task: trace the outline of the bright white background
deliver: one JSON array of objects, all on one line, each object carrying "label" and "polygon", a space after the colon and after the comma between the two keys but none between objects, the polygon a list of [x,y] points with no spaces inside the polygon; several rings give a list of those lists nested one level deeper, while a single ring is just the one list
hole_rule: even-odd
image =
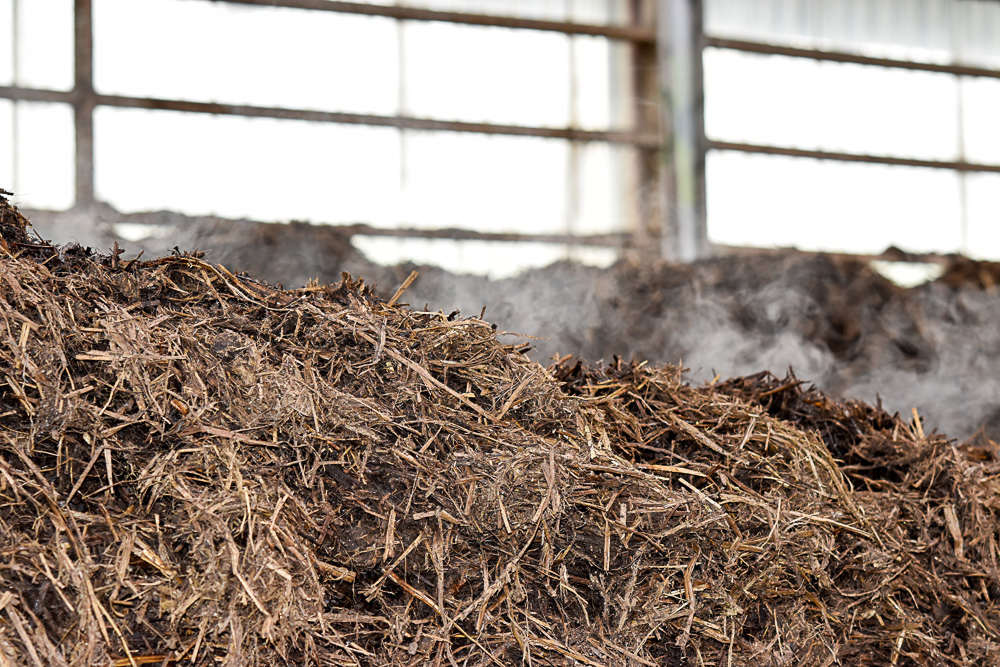
[{"label": "bright white background", "polygon": [[[708,49],[704,55],[706,79],[706,134],[718,140],[842,152],[948,161],[961,160],[1000,165],[1000,79],[960,78],[949,75]],[[963,252],[974,257],[1000,259],[1000,174],[959,174],[946,170],[828,162],[727,152],[708,155],[707,176],[710,239],[719,243],[761,246],[794,246],[804,249],[877,253],[892,245],[914,252]],[[1000,69],[1000,2],[977,0],[706,0],[706,30],[709,34],[802,47],[854,52],[869,56]]]},{"label": "bright white background", "polygon": [[[612,232],[630,228],[640,207],[630,150],[598,144],[576,146],[557,140],[444,133],[106,108],[95,113],[97,195],[123,212],[160,209],[272,221],[363,222],[379,226],[454,227],[503,232]],[[95,84],[101,93],[556,127],[620,128],[628,123],[627,49],[603,39],[270,8],[237,7],[200,0],[94,0]],[[710,50],[705,51],[707,133],[712,139],[893,156],[1000,163],[1000,81]],[[959,175],[945,170],[902,168],[714,152],[707,157],[710,240],[731,245],[781,246],[869,253],[894,245],[913,251],[963,252],[1000,259],[1000,175]],[[1000,68],[1000,3],[966,0],[706,0],[706,29],[710,34],[859,52],[873,55]],[[17,145],[17,156],[0,148],[0,187],[15,189],[19,205],[63,210],[73,204],[73,114],[63,105],[0,101],[0,147]],[[72,87],[72,0],[18,0],[18,50],[0,48],[0,84],[67,90]],[[359,238],[360,247],[380,262],[410,259],[499,276],[568,256],[563,246]],[[623,0],[426,0],[413,5],[560,20],[622,22]],[[12,0],[0,0],[0,44],[13,46]],[[603,264],[615,259],[612,251],[593,249],[574,257]]]}]

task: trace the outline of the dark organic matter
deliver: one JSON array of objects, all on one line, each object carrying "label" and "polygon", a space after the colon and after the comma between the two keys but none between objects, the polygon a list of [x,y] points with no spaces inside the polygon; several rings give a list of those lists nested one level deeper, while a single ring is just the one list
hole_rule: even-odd
[{"label": "dark organic matter", "polygon": [[389,305],[348,276],[337,284],[284,291],[184,253],[143,262],[40,244],[19,249],[14,242],[0,262],[0,662],[15,665],[508,665],[982,665],[1000,662],[1000,573],[997,566],[1000,463],[989,449],[964,448],[869,405],[836,402],[790,378],[761,375],[693,388],[682,383],[680,368],[623,362],[540,366],[498,339],[489,323]]}]

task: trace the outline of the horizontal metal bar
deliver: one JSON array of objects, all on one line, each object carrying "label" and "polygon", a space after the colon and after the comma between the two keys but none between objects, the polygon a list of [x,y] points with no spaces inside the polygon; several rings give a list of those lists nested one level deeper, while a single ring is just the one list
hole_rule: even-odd
[{"label": "horizontal metal bar", "polygon": [[16,101],[30,101],[49,102],[68,103],[72,104],[76,99],[74,92],[25,88],[13,86],[0,86],[0,99],[10,99]]},{"label": "horizontal metal bar", "polygon": [[[452,228],[419,229],[413,228],[389,228],[375,227],[365,223],[337,224],[317,223],[316,227],[327,227],[348,236],[360,236],[406,238],[523,243],[537,243],[616,248],[628,247],[633,236],[625,232],[602,234],[576,235],[569,234],[484,232],[466,229]],[[165,223],[162,211],[130,213],[115,213],[101,218],[109,221],[162,227]],[[223,221],[235,226],[245,223],[258,224],[282,224],[248,220],[223,219],[213,216],[192,216],[175,212],[169,212],[167,225],[175,224],[196,226],[203,220]],[[38,213],[40,218],[61,212],[44,209],[22,209],[21,211],[29,220]]]},{"label": "horizontal metal bar", "polygon": [[575,141],[594,141],[632,145],[648,148],[659,147],[659,136],[623,131],[591,131],[566,128],[551,128],[440,120],[400,116],[391,116],[303,110],[254,106],[103,95],[96,95],[96,104],[125,108],[137,108],[252,117],[264,117],[280,119],[390,127],[413,130],[444,131],[565,139]]},{"label": "horizontal metal bar", "polygon": [[472,25],[555,32],[576,35],[589,35],[634,42],[655,42],[656,37],[655,30],[637,26],[600,25],[520,18],[504,16],[433,10],[410,7],[377,5],[329,0],[221,0],[231,4],[237,4],[314,10],[385,17],[404,20],[433,21]]},{"label": "horizontal metal bar", "polygon": [[828,61],[932,72],[974,77],[1000,78],[1000,70],[952,64],[940,64],[871,57],[852,53],[800,48],[757,42],[716,37],[705,37],[704,45],[717,48],[772,55],[778,55]]},{"label": "horizontal metal bar", "polygon": [[712,248],[715,254],[738,257],[768,255],[779,257],[792,253],[811,256],[820,255],[841,259],[868,262],[876,261],[887,262],[897,262],[927,264],[934,264],[945,267],[955,260],[955,254],[927,253],[909,253],[892,246],[882,253],[872,254],[806,250],[789,247],[768,248],[747,246],[733,246],[721,244],[714,244]]},{"label": "horizontal metal bar", "polygon": [[708,149],[753,153],[849,162],[870,163],[903,166],[947,169],[965,172],[985,172],[1000,173],[1000,165],[982,164],[953,161],[942,161],[833,152],[797,149],[793,148],[757,145],[707,140]]},{"label": "horizontal metal bar", "polygon": [[[630,145],[647,149],[659,148],[660,140],[657,134],[623,131],[593,131],[568,128],[552,128],[440,120],[400,116],[388,116],[239,105],[106,95],[94,95],[95,104],[123,108],[135,108],[250,117],[263,117],[279,119],[389,127],[414,130],[440,131],[548,138],[587,142],[599,142]],[[74,93],[0,86],[0,98],[29,101],[63,102],[71,103],[75,100]]]},{"label": "horizontal metal bar", "polygon": [[452,228],[432,229],[392,228],[378,228],[363,224],[336,226],[350,235],[407,238],[460,240],[467,241],[478,241],[557,244],[619,248],[627,245],[632,236],[626,233],[596,234],[586,235],[554,234],[495,233]]}]

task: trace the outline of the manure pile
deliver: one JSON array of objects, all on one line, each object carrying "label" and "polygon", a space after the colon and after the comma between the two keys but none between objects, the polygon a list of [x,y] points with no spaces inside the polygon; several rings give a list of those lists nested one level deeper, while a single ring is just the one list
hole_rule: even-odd
[{"label": "manure pile", "polygon": [[679,369],[621,362],[594,368],[567,361],[546,370],[498,339],[489,323],[412,310],[373,297],[359,281],[283,292],[187,254],[140,262],[28,241],[17,210],[0,201],[4,247],[0,270],[0,665],[449,665],[999,665],[998,466],[994,450],[963,448],[866,404],[834,402],[796,381],[763,374],[696,389],[682,384]]}]

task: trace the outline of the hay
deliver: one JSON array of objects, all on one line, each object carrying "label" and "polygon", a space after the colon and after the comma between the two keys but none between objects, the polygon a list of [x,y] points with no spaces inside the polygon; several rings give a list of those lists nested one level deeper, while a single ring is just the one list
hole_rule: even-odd
[{"label": "hay", "polygon": [[[683,385],[679,369],[622,363],[592,369],[568,360],[546,371],[498,339],[489,323],[387,305],[357,281],[284,292],[205,262],[196,254],[128,261],[10,237],[0,270],[0,659],[3,665],[606,665],[982,665],[1000,661],[997,462],[988,450],[965,450],[868,405],[834,403],[796,382],[762,375],[699,389]],[[3,201],[4,222],[17,213]]]}]

